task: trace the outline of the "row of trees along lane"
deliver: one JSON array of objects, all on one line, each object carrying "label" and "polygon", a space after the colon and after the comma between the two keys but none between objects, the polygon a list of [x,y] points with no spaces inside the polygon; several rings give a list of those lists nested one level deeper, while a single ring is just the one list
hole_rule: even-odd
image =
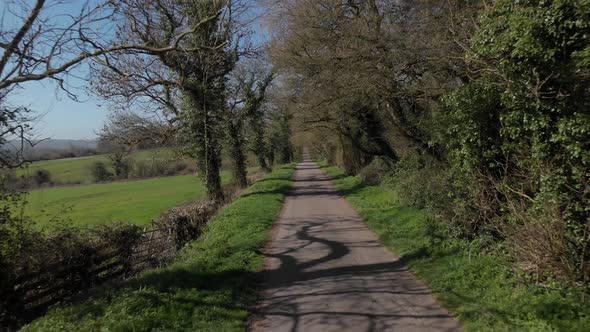
[{"label": "row of trees along lane", "polygon": [[520,267],[540,280],[560,279],[570,285],[587,287],[590,279],[590,129],[590,1],[499,0],[495,1],[286,0],[272,2],[270,57],[292,97],[281,99],[281,105],[293,114],[297,139],[310,147],[315,156],[342,165],[347,174],[365,174],[380,168],[393,176],[402,201],[429,210],[436,220],[449,226],[450,233],[460,238],[485,244],[502,243]]},{"label": "row of trees along lane", "polygon": [[126,14],[129,23],[118,37],[124,40],[138,41],[156,47],[166,42],[185,24],[198,26],[191,35],[183,39],[184,49],[155,56],[117,53],[105,56],[100,66],[95,67],[93,84],[94,90],[98,95],[113,102],[114,113],[102,132],[102,138],[131,146],[145,139],[166,141],[172,136],[182,146],[185,153],[196,159],[199,172],[205,182],[209,198],[213,200],[223,200],[220,175],[222,146],[226,141],[233,164],[234,180],[239,187],[246,187],[246,146],[243,121],[249,122],[248,131],[252,133],[252,151],[257,155],[260,166],[264,171],[269,171],[266,127],[269,125],[265,95],[273,79],[272,71],[258,57],[262,51],[243,41],[250,33],[243,19],[251,8],[250,2],[212,0],[195,2],[149,2],[138,8],[132,8]]}]

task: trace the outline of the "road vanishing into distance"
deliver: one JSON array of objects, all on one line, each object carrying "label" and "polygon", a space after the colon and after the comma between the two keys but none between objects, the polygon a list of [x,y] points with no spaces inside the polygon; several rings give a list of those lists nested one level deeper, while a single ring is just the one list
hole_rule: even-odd
[{"label": "road vanishing into distance", "polygon": [[272,239],[265,251],[267,269],[258,304],[251,322],[251,330],[255,332],[273,331],[462,331],[459,324],[434,298],[428,288],[413,275],[396,256],[381,244],[377,237],[365,224],[349,203],[335,190],[329,177],[311,160],[307,159],[297,166],[293,188],[286,198],[282,213],[272,232]]}]

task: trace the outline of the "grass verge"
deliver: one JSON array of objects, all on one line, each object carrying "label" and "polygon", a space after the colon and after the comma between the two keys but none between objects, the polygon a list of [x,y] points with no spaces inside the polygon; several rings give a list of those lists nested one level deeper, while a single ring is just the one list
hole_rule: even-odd
[{"label": "grass verge", "polygon": [[263,267],[263,257],[259,252],[268,239],[268,231],[281,210],[284,193],[290,188],[294,167],[286,167],[275,171],[256,183],[243,195],[213,218],[202,236],[184,249],[174,264],[145,274],[116,289],[107,289],[84,303],[53,309],[44,317],[25,327],[25,331],[90,331],[183,330],[215,331],[244,330],[246,326],[247,306],[255,299],[255,276]]},{"label": "grass verge", "polygon": [[346,177],[338,167],[324,167],[324,170],[333,178],[336,186],[351,203],[372,230],[376,232],[384,244],[398,254],[407,265],[433,290],[436,295],[458,318],[467,330],[480,331],[586,331],[590,325],[590,302],[581,303],[579,294],[558,284],[540,286],[525,282],[522,277],[517,277],[507,257],[499,253],[483,253],[477,242],[458,241],[448,237],[442,227],[429,221],[424,212],[414,208],[400,206],[395,192],[388,188],[380,186],[364,186],[357,177]]}]

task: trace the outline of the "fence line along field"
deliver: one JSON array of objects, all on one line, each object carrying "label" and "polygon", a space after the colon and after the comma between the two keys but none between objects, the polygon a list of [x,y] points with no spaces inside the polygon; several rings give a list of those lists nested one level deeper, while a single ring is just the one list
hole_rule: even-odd
[{"label": "fence line along field", "polygon": [[[28,203],[24,209],[25,215],[32,218],[37,225],[44,225],[56,224],[61,221],[71,222],[76,225],[94,225],[117,221],[124,221],[139,225],[147,224],[166,210],[192,200],[199,199],[205,196],[205,189],[196,176],[174,176],[142,180],[117,182],[79,186],[51,188],[31,191],[28,195]],[[231,177],[229,171],[223,171],[222,176],[223,183],[228,183]]]}]

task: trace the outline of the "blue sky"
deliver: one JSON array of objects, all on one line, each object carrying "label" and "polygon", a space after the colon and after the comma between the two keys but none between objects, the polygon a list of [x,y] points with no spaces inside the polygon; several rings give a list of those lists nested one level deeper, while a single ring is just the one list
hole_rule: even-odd
[{"label": "blue sky", "polygon": [[[36,138],[67,139],[91,139],[96,138],[96,133],[102,126],[109,113],[108,103],[87,94],[83,88],[76,90],[80,103],[70,99],[65,93],[57,88],[55,83],[49,80],[39,82],[33,82],[23,85],[10,99],[10,103],[28,107],[39,115],[39,121],[34,125]],[[257,23],[252,27],[255,31],[255,35],[251,41],[257,44],[262,42],[268,37],[261,25]],[[85,76],[87,72],[84,65],[76,71],[78,76]],[[75,80],[73,85],[81,86],[84,82]],[[4,12],[4,5],[0,3],[0,9]],[[78,11],[74,4],[73,8],[72,13]],[[254,11],[259,15],[259,10]],[[78,1],[71,1],[75,4]]]},{"label": "blue sky", "polygon": [[[107,113],[106,107],[99,107],[100,101],[91,99],[82,89],[77,89],[76,93],[82,102],[76,102],[69,98],[66,93],[58,89],[54,81],[48,80],[37,82],[32,82],[24,84],[11,95],[9,99],[10,104],[28,107],[38,115],[39,119],[34,125],[36,138],[71,139],[83,139],[96,137],[95,131],[101,128]],[[76,15],[84,2],[79,0],[64,1],[47,1],[47,8],[42,15],[46,17],[53,17],[57,20],[64,19],[59,15],[68,14]],[[20,26],[21,22],[9,12],[14,11],[20,12],[19,7],[10,0],[0,0],[1,22],[3,27],[9,27]],[[83,64],[74,74],[83,76],[88,72]],[[83,85],[83,82],[68,77],[67,80],[77,86]],[[29,1],[30,6],[35,2]],[[90,0],[92,4],[96,0]]]},{"label": "blue sky", "polygon": [[36,135],[40,138],[63,139],[91,139],[96,137],[95,131],[99,131],[108,113],[106,106],[101,106],[99,100],[93,99],[83,92],[78,93],[80,102],[72,101],[63,91],[59,90],[53,82],[47,81],[42,83],[36,82],[27,84],[10,99],[12,103],[20,105],[27,106],[41,117],[35,125]]}]

